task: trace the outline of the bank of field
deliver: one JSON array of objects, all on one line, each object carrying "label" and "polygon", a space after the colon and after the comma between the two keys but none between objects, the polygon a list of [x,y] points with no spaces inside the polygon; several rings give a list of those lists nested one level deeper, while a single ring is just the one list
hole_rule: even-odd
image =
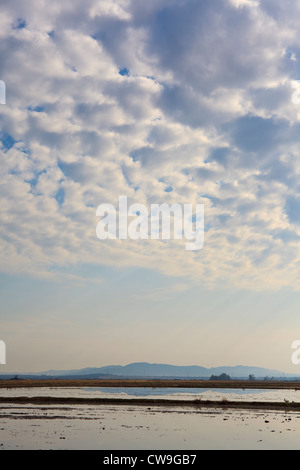
[{"label": "bank of field", "polygon": [[39,380],[25,379],[19,379],[17,380],[0,380],[0,388],[6,388],[55,387],[85,387],[108,388],[184,388],[215,389],[238,389],[283,390],[300,390],[300,381],[275,381],[257,380],[253,381],[239,380],[222,381],[198,380],[183,380],[137,379],[109,379],[111,380],[101,379],[97,380],[91,379],[78,379],[74,380],[64,379]]}]

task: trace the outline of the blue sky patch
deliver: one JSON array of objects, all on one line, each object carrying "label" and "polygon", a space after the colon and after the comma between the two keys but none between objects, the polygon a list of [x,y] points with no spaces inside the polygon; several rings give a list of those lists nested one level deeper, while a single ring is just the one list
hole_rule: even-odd
[{"label": "blue sky patch", "polygon": [[4,145],[5,150],[10,150],[14,145],[17,141],[10,135],[6,133],[2,133],[0,136],[0,140],[1,140],[3,147]]},{"label": "blue sky patch", "polygon": [[65,198],[65,192],[63,188],[60,188],[55,195],[55,198],[61,208],[62,204],[63,205]]},{"label": "blue sky patch", "polygon": [[129,69],[125,68],[123,68],[119,70],[119,74],[122,76],[130,77],[129,76],[130,74]]},{"label": "blue sky patch", "polygon": [[18,18],[14,24],[13,29],[22,29],[26,27],[27,25],[27,24],[26,20],[22,18]]}]

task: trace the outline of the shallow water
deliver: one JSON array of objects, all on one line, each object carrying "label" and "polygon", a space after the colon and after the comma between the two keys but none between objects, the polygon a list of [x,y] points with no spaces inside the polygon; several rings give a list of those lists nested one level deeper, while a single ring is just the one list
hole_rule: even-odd
[{"label": "shallow water", "polygon": [[222,400],[226,399],[232,401],[273,401],[280,402],[289,401],[300,402],[300,391],[290,390],[261,390],[257,389],[253,390],[229,389],[205,389],[193,388],[189,389],[185,388],[180,389],[168,388],[108,388],[64,387],[56,387],[25,388],[5,389],[0,389],[0,396],[26,396],[30,397],[39,396],[67,397],[86,398],[125,398],[127,399],[140,397],[147,398],[157,398],[185,400],[201,399],[206,400]]},{"label": "shallow water", "polygon": [[13,406],[0,406],[0,449],[54,449],[121,450],[139,450],[188,449],[193,450],[250,449],[280,449],[299,450],[300,414],[293,412],[270,412],[205,409],[195,410],[185,407],[175,410],[170,407],[153,407],[143,408],[129,405],[116,407],[100,406],[78,406],[74,407],[58,406]]},{"label": "shallow water", "polygon": [[192,399],[197,398],[221,400],[225,397],[229,400],[289,401],[300,401],[300,393],[292,390],[239,390],[223,389],[219,390],[199,389],[141,389],[55,388],[22,388],[18,389],[0,389],[0,396],[43,396],[66,397],[128,397],[128,404],[115,406],[107,405],[40,405],[4,404],[0,406],[0,449],[43,449],[140,450],[186,449],[195,450],[248,449],[277,449],[300,450],[300,412],[244,410],[225,410],[209,408],[196,409],[186,406],[173,408],[169,405],[158,407],[154,405],[145,407],[130,404],[130,398],[140,396],[149,398]]}]

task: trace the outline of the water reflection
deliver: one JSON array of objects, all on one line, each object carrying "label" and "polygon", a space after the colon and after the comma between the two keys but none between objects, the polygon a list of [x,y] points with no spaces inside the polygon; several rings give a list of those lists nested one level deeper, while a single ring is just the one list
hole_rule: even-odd
[{"label": "water reflection", "polygon": [[[117,388],[86,388],[83,390],[93,392],[98,391],[103,393],[117,395],[126,393],[124,394],[137,397],[156,396],[165,396],[169,395],[173,397],[177,395],[189,395],[191,399],[195,395],[200,395],[208,393],[215,393],[217,389],[182,388],[183,389],[177,388],[145,388],[139,387],[135,388],[127,387],[119,387]],[[240,395],[255,394],[261,394],[267,391],[258,389],[254,390],[230,389],[225,389],[221,388],[223,389],[218,389],[219,393],[226,394],[236,394]],[[270,390],[270,392],[276,392],[276,390]]]},{"label": "water reflection", "polygon": [[207,388],[203,389],[195,388],[161,388],[117,387],[113,388],[79,387],[54,387],[28,388],[27,387],[15,389],[0,389],[0,396],[9,396],[13,397],[22,396],[32,397],[37,396],[70,397],[81,398],[119,398],[128,399],[140,397],[145,398],[156,398],[186,400],[191,400],[198,399],[209,400],[248,401],[271,401],[282,402],[286,401],[295,402],[300,402],[300,391],[290,390],[286,390],[240,389],[211,389]]},{"label": "water reflection", "polygon": [[166,399],[169,397],[173,399],[184,400],[202,399],[207,400],[221,400],[256,401],[275,401],[280,402],[289,401],[300,402],[300,392],[293,390],[275,390],[255,389],[218,389],[180,388],[135,388],[125,387],[123,388],[84,388],[83,391],[89,393],[93,396],[113,397],[128,398],[132,397],[155,398],[161,397]]},{"label": "water reflection", "polygon": [[183,406],[174,410],[171,406],[159,407],[137,407],[129,404],[116,407],[110,406],[30,406],[14,405],[0,407],[0,441],[3,449],[103,449],[107,450],[120,449],[191,449],[206,450],[239,449],[243,450],[268,449],[299,450],[300,417],[298,412],[202,409],[198,410]]},{"label": "water reflection", "polygon": [[127,403],[118,406],[106,405],[43,405],[1,404],[0,409],[0,445],[5,449],[191,449],[283,449],[300,450],[299,436],[300,432],[300,413],[295,411],[240,410],[197,407],[182,406],[176,407],[170,405],[158,406],[137,407],[130,399],[134,397],[162,397],[166,400],[170,399],[191,400],[197,399],[251,401],[300,401],[300,392],[293,390],[251,390],[229,389],[119,388],[72,388],[40,388],[0,389],[0,396],[29,396],[80,397],[86,398],[101,397],[116,397],[127,398]]}]

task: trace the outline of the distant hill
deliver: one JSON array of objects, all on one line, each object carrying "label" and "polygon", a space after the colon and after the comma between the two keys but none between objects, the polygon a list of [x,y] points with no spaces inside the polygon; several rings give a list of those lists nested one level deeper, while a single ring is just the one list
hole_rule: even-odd
[{"label": "distant hill", "polygon": [[[258,367],[253,367],[240,365],[231,367],[223,367],[205,368],[197,365],[191,366],[180,366],[165,364],[154,364],[144,362],[140,363],[132,363],[124,366],[118,365],[113,365],[101,367],[91,367],[74,370],[50,370],[38,373],[18,374],[19,377],[32,376],[43,378],[55,377],[60,378],[66,377],[89,378],[114,378],[118,377],[125,378],[125,377],[132,378],[199,378],[207,379],[214,375],[228,374],[232,378],[248,378],[250,374],[257,378],[263,378],[267,377],[272,378],[287,378],[295,376],[280,371]],[[6,376],[11,374],[5,374]]]}]

